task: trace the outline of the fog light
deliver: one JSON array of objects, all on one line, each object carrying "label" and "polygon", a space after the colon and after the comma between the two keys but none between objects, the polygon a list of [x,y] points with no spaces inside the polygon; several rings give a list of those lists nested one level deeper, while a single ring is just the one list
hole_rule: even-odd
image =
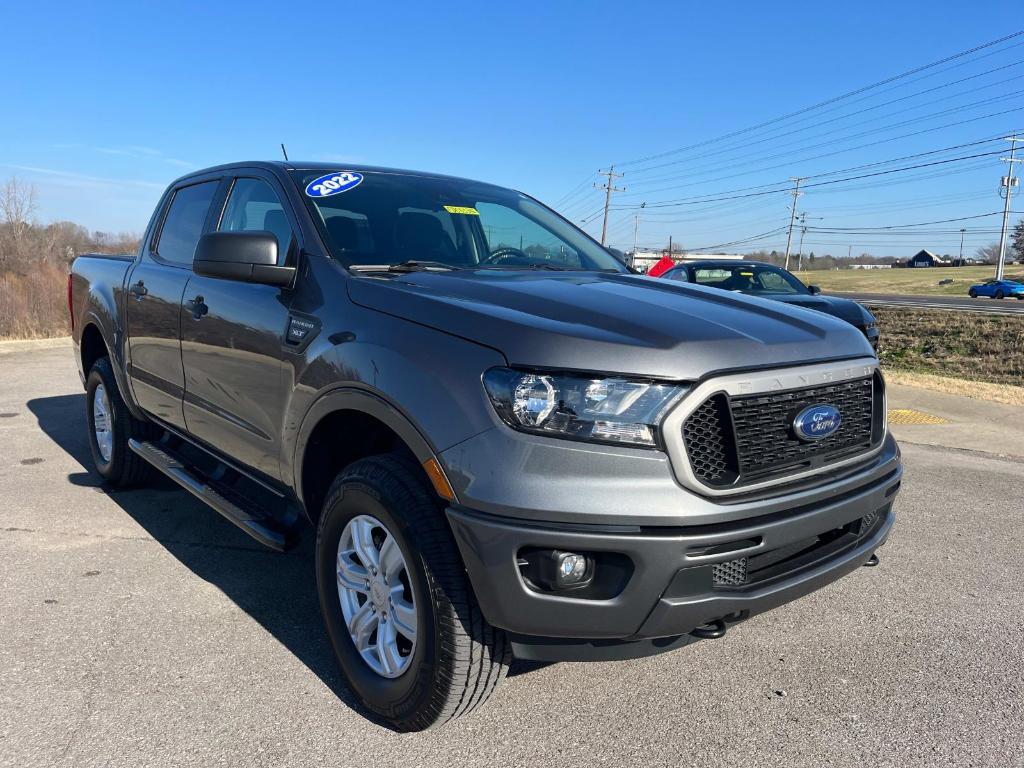
[{"label": "fog light", "polygon": [[596,562],[594,558],[585,554],[548,549],[528,549],[520,552],[517,559],[520,571],[530,587],[539,591],[552,592],[576,590],[586,587],[593,582],[596,569]]},{"label": "fog light", "polygon": [[559,560],[558,567],[558,577],[557,579],[559,586],[568,586],[577,584],[586,578],[587,574],[587,559],[584,555],[573,553],[560,553],[558,556]]}]

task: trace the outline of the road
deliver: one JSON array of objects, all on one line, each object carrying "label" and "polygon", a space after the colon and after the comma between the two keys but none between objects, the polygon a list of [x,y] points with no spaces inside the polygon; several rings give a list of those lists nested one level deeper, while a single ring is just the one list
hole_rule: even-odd
[{"label": "road", "polygon": [[832,295],[855,300],[868,306],[900,307],[949,311],[962,311],[1024,316],[1024,300],[1009,299],[999,300],[983,298],[972,299],[967,296],[960,297],[942,296],[907,296],[886,294],[830,292]]},{"label": "road", "polygon": [[165,484],[134,491],[106,491],[90,470],[83,418],[84,400],[67,347],[0,354],[0,758],[4,766],[444,766],[795,766],[1019,765],[1024,705],[1024,617],[1019,607],[1024,463],[980,453],[904,444],[907,469],[896,527],[876,569],[862,569],[818,593],[736,627],[723,640],[702,642],[672,654],[623,663],[519,665],[484,710],[437,733],[397,734],[365,718],[340,680],[316,608],[309,537],[290,554],[269,553],[184,492]]}]

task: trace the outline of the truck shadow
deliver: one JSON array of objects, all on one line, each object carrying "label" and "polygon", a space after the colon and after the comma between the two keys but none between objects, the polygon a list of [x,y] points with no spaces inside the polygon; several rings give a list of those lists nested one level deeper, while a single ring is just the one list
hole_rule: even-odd
[{"label": "truck shadow", "polygon": [[[32,399],[27,404],[43,432],[80,464],[83,471],[70,474],[67,479],[72,484],[94,488],[110,497],[156,541],[199,577],[215,586],[287,648],[329,687],[344,704],[376,723],[387,726],[358,703],[343,681],[321,620],[314,579],[314,537],[309,529],[295,548],[284,554],[263,548],[229,522],[163,476],[148,487],[128,490],[107,489],[99,475],[91,471],[92,461],[84,424],[84,393]],[[515,661],[509,676],[529,672],[547,665]]]}]

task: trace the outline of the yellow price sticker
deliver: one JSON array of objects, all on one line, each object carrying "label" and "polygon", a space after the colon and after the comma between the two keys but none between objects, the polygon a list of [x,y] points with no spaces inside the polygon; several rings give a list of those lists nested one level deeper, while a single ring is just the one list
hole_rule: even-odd
[{"label": "yellow price sticker", "polygon": [[480,216],[479,212],[473,207],[454,206],[450,205],[443,205],[444,209],[451,214],[472,215]]}]

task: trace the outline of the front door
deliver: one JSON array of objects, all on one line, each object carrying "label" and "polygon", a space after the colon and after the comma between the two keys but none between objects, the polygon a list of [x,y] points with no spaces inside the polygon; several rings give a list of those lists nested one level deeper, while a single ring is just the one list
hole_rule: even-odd
[{"label": "front door", "polygon": [[161,224],[156,229],[142,257],[129,276],[125,300],[129,353],[128,374],[136,402],[146,411],[172,426],[184,427],[182,404],[184,381],[180,344],[180,318],[182,295],[190,277],[193,256],[219,183],[213,180],[180,187],[173,192]]},{"label": "front door", "polygon": [[[286,402],[283,375],[283,343],[289,320],[289,291],[283,288],[195,275],[187,283],[182,306],[181,355],[185,376],[183,409],[188,432],[228,456],[275,479],[280,479],[279,450]],[[273,177],[255,172],[250,176],[235,178],[216,229],[231,231],[270,231],[279,240],[279,264],[285,263],[294,241],[291,212],[284,207]]]}]

